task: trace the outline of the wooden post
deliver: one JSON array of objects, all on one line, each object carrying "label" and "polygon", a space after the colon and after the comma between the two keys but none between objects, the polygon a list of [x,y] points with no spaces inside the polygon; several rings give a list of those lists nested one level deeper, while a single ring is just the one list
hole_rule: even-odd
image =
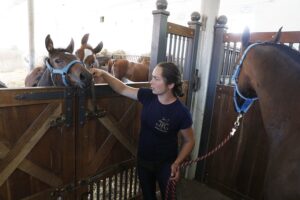
[{"label": "wooden post", "polygon": [[185,80],[189,80],[189,85],[187,101],[187,105],[190,109],[191,107],[193,86],[194,82],[194,79],[193,79],[196,67],[197,52],[200,34],[200,30],[201,24],[199,21],[201,17],[199,13],[194,11],[191,15],[191,20],[192,21],[188,22],[189,27],[194,29],[194,37],[188,39],[188,48],[186,54],[186,59],[184,68],[183,73],[183,79]]},{"label": "wooden post", "polygon": [[[208,80],[208,84],[206,101],[204,111],[203,124],[201,134],[200,147],[199,151],[199,155],[205,155],[208,150],[209,134],[212,117],[212,114],[215,96],[217,83],[219,82],[221,66],[222,66],[224,50],[224,44],[223,39],[227,29],[226,25],[227,21],[226,16],[220,16],[217,20],[214,29],[215,29],[213,47],[211,63]],[[205,171],[204,173],[205,165],[205,160],[198,163],[196,172],[197,178],[204,179]]]},{"label": "wooden post", "polygon": [[158,63],[166,60],[167,37],[167,19],[169,15],[169,11],[166,11],[167,5],[168,4],[166,0],[157,0],[156,4],[157,10],[152,11],[153,17],[153,27],[152,38],[151,53],[149,69],[149,78],[147,79],[151,80],[152,71],[157,64]]}]

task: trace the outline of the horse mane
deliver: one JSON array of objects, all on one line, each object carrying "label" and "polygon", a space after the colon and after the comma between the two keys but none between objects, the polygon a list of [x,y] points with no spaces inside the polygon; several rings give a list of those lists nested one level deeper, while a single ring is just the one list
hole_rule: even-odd
[{"label": "horse mane", "polygon": [[300,52],[295,49],[283,44],[274,43],[270,43],[269,42],[265,43],[265,44],[273,46],[291,57],[295,62],[300,63]]}]

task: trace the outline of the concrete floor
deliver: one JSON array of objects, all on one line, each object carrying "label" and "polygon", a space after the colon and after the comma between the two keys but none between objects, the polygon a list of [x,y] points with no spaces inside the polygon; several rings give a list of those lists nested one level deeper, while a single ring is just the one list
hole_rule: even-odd
[{"label": "concrete floor", "polygon": [[179,184],[177,188],[177,200],[230,200],[232,199],[215,190],[209,187],[204,184],[194,180],[190,180],[182,179],[180,184]]}]

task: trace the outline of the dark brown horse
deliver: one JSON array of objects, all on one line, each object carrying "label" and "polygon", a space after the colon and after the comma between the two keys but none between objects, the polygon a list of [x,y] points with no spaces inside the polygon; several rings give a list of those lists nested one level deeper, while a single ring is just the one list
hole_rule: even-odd
[{"label": "dark brown horse", "polygon": [[248,31],[243,34],[242,43],[244,47],[244,52],[238,68],[240,68],[236,74],[236,84],[240,94],[244,97],[246,101],[252,98],[258,97],[260,107],[265,128],[269,137],[271,144],[269,159],[265,181],[264,198],[268,200],[283,200],[287,199],[292,200],[300,199],[300,122],[299,118],[300,110],[300,95],[299,91],[300,83],[300,52],[281,44],[277,44],[273,42],[257,43],[249,45],[249,33]]},{"label": "dark brown horse", "polygon": [[45,40],[46,48],[48,52],[48,56],[45,60],[45,66],[36,68],[26,77],[25,82],[25,86],[77,86],[82,88],[87,87],[91,84],[92,77],[81,61],[74,55],[72,54],[74,49],[74,43],[73,38],[67,48],[54,48],[53,42],[49,34]]},{"label": "dark brown horse", "polygon": [[110,60],[108,63],[108,68],[109,72],[113,74],[118,79],[123,81],[127,79],[134,82],[143,82],[148,81],[149,67],[149,60],[145,59],[142,59],[140,63],[131,62],[125,59],[117,59],[115,60]]}]

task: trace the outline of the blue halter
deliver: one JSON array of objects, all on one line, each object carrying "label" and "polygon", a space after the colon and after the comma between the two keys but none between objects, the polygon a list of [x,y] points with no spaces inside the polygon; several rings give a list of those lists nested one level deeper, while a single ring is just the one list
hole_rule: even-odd
[{"label": "blue halter", "polygon": [[[258,97],[250,98],[248,98],[241,94],[241,93],[238,88],[238,76],[239,76],[242,64],[249,50],[255,46],[262,44],[264,43],[254,43],[250,45],[249,45],[244,52],[233,74],[232,79],[234,86],[234,94],[233,98],[236,111],[239,113],[246,113],[254,101],[258,99]],[[244,100],[243,104],[241,105],[238,104],[237,100],[237,96],[238,96]]]},{"label": "blue halter", "polygon": [[62,77],[63,82],[65,86],[69,86],[68,82],[66,78],[66,76],[69,70],[73,65],[77,63],[82,63],[78,60],[74,60],[69,63],[65,66],[59,69],[55,69],[49,62],[49,59],[47,59],[46,62],[45,61],[47,67],[51,74],[51,79],[54,73],[55,74],[60,74]]}]

